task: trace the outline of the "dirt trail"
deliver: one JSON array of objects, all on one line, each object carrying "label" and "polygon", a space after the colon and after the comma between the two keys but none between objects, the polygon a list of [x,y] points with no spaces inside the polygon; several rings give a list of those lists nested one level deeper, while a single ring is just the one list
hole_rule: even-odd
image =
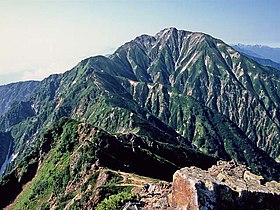
[{"label": "dirt trail", "polygon": [[141,188],[143,188],[144,184],[149,183],[152,181],[150,178],[142,177],[141,178],[136,176],[136,175],[123,172],[118,172],[120,171],[116,172],[121,175],[123,178],[122,182],[117,186],[131,186]]}]

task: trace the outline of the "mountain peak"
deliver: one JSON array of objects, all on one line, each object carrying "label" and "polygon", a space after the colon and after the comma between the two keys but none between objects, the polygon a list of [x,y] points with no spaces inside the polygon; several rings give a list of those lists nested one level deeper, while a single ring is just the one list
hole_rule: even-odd
[{"label": "mountain peak", "polygon": [[211,37],[209,35],[202,32],[196,32],[184,30],[178,30],[177,28],[173,27],[168,27],[170,28],[166,28],[162,30],[155,35],[156,38],[161,37],[165,37],[166,35],[168,36],[172,35],[176,35],[175,36],[180,34],[186,36],[184,35],[189,35],[189,34],[197,36],[207,36]]},{"label": "mountain peak", "polygon": [[178,31],[178,29],[174,27],[167,27],[169,28],[165,28],[156,34],[162,35],[160,34],[169,33],[173,33]]},{"label": "mountain peak", "polygon": [[191,33],[193,33],[189,31],[179,30],[177,28],[173,27],[168,27],[170,28],[166,28],[157,33],[154,37],[157,39],[170,37],[171,36],[178,36],[178,34],[185,34],[183,35]]},{"label": "mountain peak", "polygon": [[[147,53],[153,48],[158,49],[153,52],[159,52],[158,50],[162,48],[165,44],[169,45],[170,50],[179,49],[181,49],[186,43],[190,42],[190,45],[194,46],[194,45],[198,46],[198,45],[206,40],[209,43],[215,40],[217,40],[216,39],[207,34],[200,32],[194,32],[182,30],[178,30],[178,29],[174,27],[170,27],[162,30],[157,33],[153,36],[145,34],[138,36],[134,39],[126,43],[119,48],[117,49],[116,53],[123,49],[127,50],[136,46],[147,52]],[[178,51],[177,54],[179,53]]]},{"label": "mountain peak", "polygon": [[[142,35],[118,48],[116,52],[107,58],[103,56],[96,56],[84,60],[71,70],[63,74],[51,76],[24,93],[22,87],[18,87],[5,97],[18,100],[20,95],[30,94],[18,102],[12,103],[0,119],[0,166],[5,168],[3,179],[0,183],[0,209],[5,207],[17,197],[14,209],[65,208],[73,208],[85,209],[90,201],[103,202],[98,196],[103,195],[113,200],[122,198],[119,189],[128,185],[122,186],[117,177],[101,172],[105,167],[115,171],[129,172],[158,179],[171,180],[173,173],[182,167],[195,166],[205,170],[202,175],[209,173],[208,169],[219,160],[225,160],[244,165],[255,173],[263,177],[262,182],[272,180],[280,181],[280,165],[274,160],[280,160],[279,147],[279,135],[280,119],[279,114],[280,94],[279,90],[280,72],[260,65],[239,53],[221,41],[201,32],[188,32],[171,27],[161,31],[154,36]],[[0,86],[0,93],[2,97],[10,91]],[[107,188],[92,184],[99,182],[105,184]],[[225,164],[226,168],[232,169],[233,164]],[[112,198],[107,192],[118,193]],[[28,189],[23,186],[31,180]],[[245,173],[244,169],[240,174],[241,179]],[[90,209],[102,209],[94,206]],[[108,188],[113,183],[118,185]],[[97,193],[94,189],[103,190]],[[245,182],[244,187],[249,190]]]}]

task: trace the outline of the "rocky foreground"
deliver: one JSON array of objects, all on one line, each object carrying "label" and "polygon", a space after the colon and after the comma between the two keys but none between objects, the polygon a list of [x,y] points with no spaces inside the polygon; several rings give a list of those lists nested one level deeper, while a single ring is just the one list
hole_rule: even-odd
[{"label": "rocky foreground", "polygon": [[280,199],[280,184],[274,181],[265,183],[264,179],[260,176],[251,173],[242,165],[237,165],[232,162],[226,162],[220,161],[217,165],[212,167],[207,171],[194,167],[181,169],[174,174],[173,183],[171,206],[177,209],[255,209],[279,209]]},{"label": "rocky foreground", "polygon": [[260,209],[273,210],[280,209],[280,183],[273,181],[265,183],[264,179],[260,176],[253,174],[242,165],[238,165],[233,162],[219,161],[218,164],[212,167],[206,171],[196,167],[189,167],[178,170],[174,175],[172,185],[167,183],[162,182],[151,184],[146,191],[144,189],[140,194],[141,198],[141,202],[137,203],[129,202],[125,205],[123,209],[191,209],[189,210],[202,209],[208,210],[211,209],[240,209],[253,210]]}]

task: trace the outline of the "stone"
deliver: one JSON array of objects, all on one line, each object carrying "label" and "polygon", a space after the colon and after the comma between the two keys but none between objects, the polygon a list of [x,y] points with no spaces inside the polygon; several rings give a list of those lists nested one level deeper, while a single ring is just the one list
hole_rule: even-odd
[{"label": "stone", "polygon": [[245,166],[236,164],[235,163],[222,161],[217,164],[206,171],[195,167],[181,169],[175,172],[173,179],[172,192],[170,205],[172,209],[185,210],[204,210],[243,209],[250,210],[259,209],[274,210],[279,209],[280,203],[280,192],[279,183],[274,181],[268,182],[264,185],[262,181],[262,177],[254,174],[247,170]]}]

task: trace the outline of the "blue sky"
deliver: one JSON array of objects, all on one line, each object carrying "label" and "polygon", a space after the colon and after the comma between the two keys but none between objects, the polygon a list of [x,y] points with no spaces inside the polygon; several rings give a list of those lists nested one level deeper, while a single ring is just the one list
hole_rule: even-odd
[{"label": "blue sky", "polygon": [[0,1],[0,84],[22,80],[41,79],[53,73],[63,72],[71,68],[84,58],[94,55],[112,53],[117,47],[141,34],[148,34],[153,35],[164,28],[172,26],[184,30],[205,32],[228,43],[263,44],[275,47],[280,47],[280,15],[279,11],[280,1],[276,0],[171,0],[154,1],[150,0],[133,0],[89,1],[85,0],[73,1],[14,0]]}]

